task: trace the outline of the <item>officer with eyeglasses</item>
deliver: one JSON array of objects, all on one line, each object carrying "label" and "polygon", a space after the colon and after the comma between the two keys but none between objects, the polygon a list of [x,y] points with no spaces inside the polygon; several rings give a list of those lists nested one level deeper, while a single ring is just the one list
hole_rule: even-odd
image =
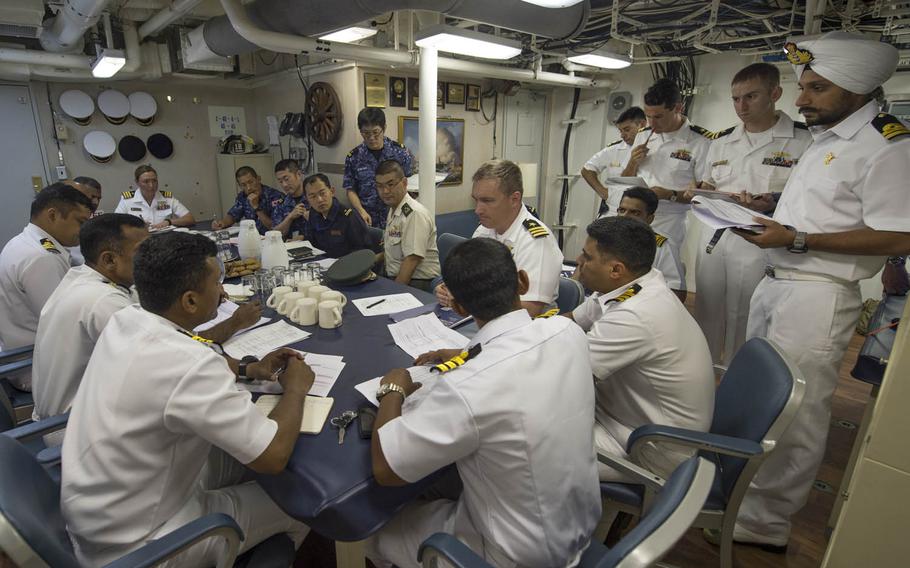
[{"label": "officer with eyeglasses", "polygon": [[351,205],[368,226],[385,228],[388,212],[388,208],[379,197],[375,183],[376,169],[381,162],[388,160],[395,160],[401,165],[406,177],[410,176],[412,157],[407,148],[385,136],[386,118],[383,111],[377,108],[364,108],[359,112],[357,122],[363,142],[348,153],[345,162],[343,185]]}]

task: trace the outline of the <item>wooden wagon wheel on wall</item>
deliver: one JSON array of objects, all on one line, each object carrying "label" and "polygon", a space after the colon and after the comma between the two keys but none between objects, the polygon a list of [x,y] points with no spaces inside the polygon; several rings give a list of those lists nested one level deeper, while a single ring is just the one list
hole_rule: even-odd
[{"label": "wooden wagon wheel on wall", "polygon": [[343,118],[340,100],[332,86],[324,82],[317,82],[312,85],[307,94],[306,108],[307,120],[309,131],[315,141],[320,145],[327,146],[334,144],[340,138]]}]

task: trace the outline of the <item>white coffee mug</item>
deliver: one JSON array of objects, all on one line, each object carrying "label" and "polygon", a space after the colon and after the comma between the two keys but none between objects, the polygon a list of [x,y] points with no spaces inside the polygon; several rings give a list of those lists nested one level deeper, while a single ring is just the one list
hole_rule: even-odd
[{"label": "white coffee mug", "polygon": [[338,291],[330,290],[329,291],[323,292],[320,297],[320,301],[336,301],[340,304],[342,308],[347,305],[347,299],[344,294]]},{"label": "white coffee mug", "polygon": [[290,292],[283,295],[276,309],[281,315],[288,315],[294,307],[297,300],[305,297],[305,294],[298,292]]},{"label": "white coffee mug", "polygon": [[318,312],[319,310],[319,327],[326,329],[332,329],[340,326],[342,322],[342,312],[341,305],[336,301],[319,302]]},{"label": "white coffee mug", "polygon": [[276,309],[281,299],[284,295],[293,291],[293,288],[290,286],[278,286],[273,289],[272,293],[266,302],[266,305],[271,308]]},{"label": "white coffee mug", "polygon": [[296,283],[296,287],[297,291],[306,294],[309,288],[317,285],[318,283],[314,281],[310,280],[302,280]]},{"label": "white coffee mug", "polygon": [[322,294],[329,291],[328,287],[320,285],[316,285],[308,288],[306,292],[307,296],[315,299],[320,300]]},{"label": "white coffee mug", "polygon": [[293,322],[302,325],[315,325],[318,320],[318,302],[316,299],[303,297],[296,300],[294,308],[291,311],[289,317]]}]

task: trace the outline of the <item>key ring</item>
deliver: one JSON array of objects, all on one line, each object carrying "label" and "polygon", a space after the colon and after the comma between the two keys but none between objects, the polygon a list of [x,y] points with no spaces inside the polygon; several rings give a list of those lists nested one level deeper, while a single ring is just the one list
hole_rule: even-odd
[{"label": "key ring", "polygon": [[357,412],[352,410],[347,410],[340,415],[332,418],[330,422],[334,427],[338,428],[345,427],[353,421],[357,417]]}]

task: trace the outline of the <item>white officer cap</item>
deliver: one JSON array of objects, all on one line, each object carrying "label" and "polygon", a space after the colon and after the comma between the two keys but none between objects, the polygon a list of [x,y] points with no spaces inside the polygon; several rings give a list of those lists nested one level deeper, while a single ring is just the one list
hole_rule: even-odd
[{"label": "white officer cap", "polygon": [[807,64],[814,71],[839,87],[856,94],[868,94],[884,83],[895,72],[899,57],[898,50],[889,44],[855,34],[839,31],[832,31],[818,37],[786,43],[784,48],[799,80]]}]

